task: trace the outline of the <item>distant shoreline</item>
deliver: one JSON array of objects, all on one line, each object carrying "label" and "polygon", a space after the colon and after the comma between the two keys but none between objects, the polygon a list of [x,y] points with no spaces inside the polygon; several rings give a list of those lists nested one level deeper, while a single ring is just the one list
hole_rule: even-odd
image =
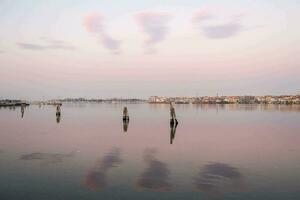
[{"label": "distant shoreline", "polygon": [[79,98],[72,98],[56,99],[44,101],[32,101],[16,100],[6,99],[0,100],[0,107],[11,106],[26,106],[31,104],[40,105],[60,105],[63,103],[138,103],[161,104],[168,104],[173,101],[176,104],[284,104],[288,105],[293,104],[300,104],[300,95],[282,95],[276,96],[268,95],[266,96],[212,96],[190,97],[173,97],[155,96],[151,96],[148,100],[135,98],[119,98],[101,99],[91,98],[93,99]]},{"label": "distant shoreline", "polygon": [[174,102],[178,104],[300,104],[300,95],[285,95],[275,96],[267,95],[265,96],[213,96],[191,97],[167,97],[155,96],[151,96],[148,101],[150,103],[167,103]]}]

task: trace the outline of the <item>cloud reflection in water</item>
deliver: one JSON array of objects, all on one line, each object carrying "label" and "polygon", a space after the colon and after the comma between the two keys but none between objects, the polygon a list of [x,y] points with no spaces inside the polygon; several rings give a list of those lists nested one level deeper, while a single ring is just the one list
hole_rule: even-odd
[{"label": "cloud reflection in water", "polygon": [[107,186],[107,174],[110,169],[117,166],[122,163],[122,160],[120,156],[120,149],[118,148],[114,148],[106,155],[105,155],[103,159],[96,163],[94,167],[86,174],[85,180],[85,184],[88,188],[92,190],[96,190],[101,189]]},{"label": "cloud reflection in water", "polygon": [[244,186],[244,178],[242,174],[240,173],[238,169],[227,164],[221,163],[210,163],[206,165],[205,164],[203,171],[202,170],[194,180],[196,182],[194,182],[196,189],[204,192],[208,194],[217,195],[219,195],[228,191],[234,191],[241,190]]},{"label": "cloud reflection in water", "polygon": [[67,158],[71,157],[75,155],[75,152],[72,152],[68,154],[62,154],[44,153],[36,152],[34,153],[21,155],[20,158],[22,160],[27,160],[25,161],[34,160],[39,160],[43,161],[47,164],[49,163],[53,164],[62,162],[65,158]]},{"label": "cloud reflection in water", "polygon": [[155,191],[167,191],[171,190],[171,184],[168,182],[169,178],[170,172],[166,164],[160,161],[155,157],[156,151],[153,149],[146,149],[144,153],[144,159],[148,166],[145,170],[141,175],[136,184],[138,188],[143,189],[147,189]]}]

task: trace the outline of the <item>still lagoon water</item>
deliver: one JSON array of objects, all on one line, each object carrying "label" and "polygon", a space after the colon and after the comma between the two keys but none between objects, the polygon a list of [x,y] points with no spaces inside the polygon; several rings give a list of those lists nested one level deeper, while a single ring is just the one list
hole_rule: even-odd
[{"label": "still lagoon water", "polygon": [[[270,105],[175,105],[179,126],[171,128],[169,122],[169,106],[153,104],[63,104],[61,119],[56,118],[54,106],[28,106],[22,119],[20,108],[12,109],[0,108],[0,200],[24,199],[28,200],[105,199],[140,200],[175,199],[235,199],[239,200],[258,199],[300,200],[300,106]],[[123,124],[122,111],[124,106],[128,107],[130,118],[129,124]]]}]

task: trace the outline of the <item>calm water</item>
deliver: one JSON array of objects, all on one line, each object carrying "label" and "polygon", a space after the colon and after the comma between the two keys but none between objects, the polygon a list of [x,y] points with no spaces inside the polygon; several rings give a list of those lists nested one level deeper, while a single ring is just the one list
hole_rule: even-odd
[{"label": "calm water", "polygon": [[204,106],[190,105],[175,105],[179,122],[177,129],[169,127],[169,105],[127,104],[129,110],[130,120],[128,126],[121,121],[123,104],[64,104],[62,108],[62,115],[60,119],[56,119],[54,106],[31,106],[27,108],[22,119],[20,107],[13,110],[0,108],[0,200],[24,199],[28,200],[105,199],[139,199],[238,199],[269,199],[296,200],[300,199],[300,106],[294,106],[208,105]]}]

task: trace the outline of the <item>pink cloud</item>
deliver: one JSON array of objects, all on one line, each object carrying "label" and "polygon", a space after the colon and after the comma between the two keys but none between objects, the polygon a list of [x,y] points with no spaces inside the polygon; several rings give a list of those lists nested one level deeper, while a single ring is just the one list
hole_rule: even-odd
[{"label": "pink cloud", "polygon": [[206,26],[202,28],[202,32],[203,31],[205,36],[209,38],[215,39],[219,39],[232,37],[238,34],[243,28],[243,27],[240,23],[236,22],[232,22],[223,24],[219,25],[216,25]]},{"label": "pink cloud", "polygon": [[83,25],[86,29],[88,32],[95,33],[103,32],[103,23],[104,17],[99,13],[94,13],[87,16],[83,19]]},{"label": "pink cloud", "polygon": [[214,16],[212,12],[208,10],[204,9],[202,9],[197,11],[193,14],[192,21],[193,23],[197,25],[200,23],[202,23],[204,21],[209,20],[214,18]]},{"label": "pink cloud", "polygon": [[100,13],[94,13],[87,16],[83,19],[83,25],[86,29],[89,32],[95,35],[99,38],[100,43],[107,49],[109,50],[114,54],[118,54],[120,53],[120,49],[121,41],[113,39],[109,34],[107,34],[105,29],[104,22],[104,18],[102,14]]},{"label": "pink cloud", "polygon": [[193,14],[192,21],[193,24],[195,25],[196,29],[200,30],[207,38],[214,39],[223,39],[232,37],[239,34],[244,28],[240,21],[244,16],[244,14],[240,14],[231,16],[232,17],[226,17],[229,18],[225,22],[220,19],[223,19],[224,17],[221,18],[216,14],[206,9],[201,9]]},{"label": "pink cloud", "polygon": [[60,40],[51,39],[42,37],[41,40],[42,42],[37,43],[25,42],[21,42],[17,43],[17,46],[22,49],[39,51],[48,50],[73,50],[77,49],[73,46],[64,41]]},{"label": "pink cloud", "polygon": [[169,28],[167,24],[168,23],[170,19],[170,15],[167,13],[163,12],[159,12],[145,11],[146,12],[141,12],[135,15],[135,18],[142,31],[148,36],[148,38],[145,42],[147,52],[155,52],[155,50],[153,46],[161,42],[165,39],[167,34],[169,30]]}]

